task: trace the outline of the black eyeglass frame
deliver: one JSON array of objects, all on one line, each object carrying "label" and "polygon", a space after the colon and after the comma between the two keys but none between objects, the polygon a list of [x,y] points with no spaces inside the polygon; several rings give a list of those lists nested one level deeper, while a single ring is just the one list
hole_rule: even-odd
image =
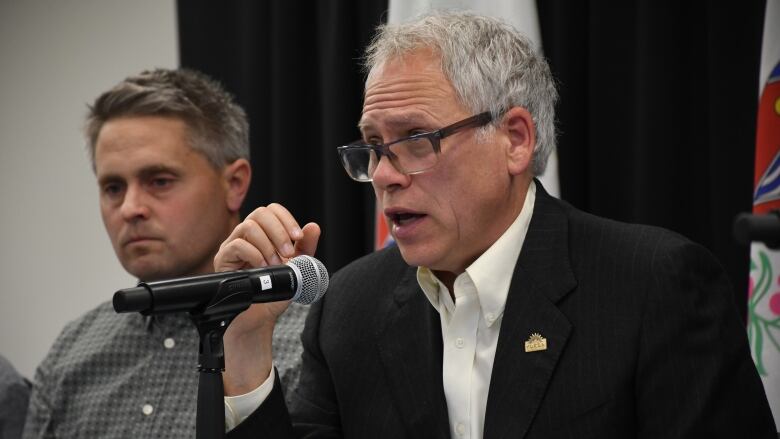
[{"label": "black eyeglass frame", "polygon": [[[362,139],[354,142],[348,145],[338,147],[337,152],[342,159],[342,164],[349,174],[343,155],[347,151],[360,149],[365,150],[371,150],[375,151],[379,161],[383,155],[388,157],[399,172],[408,175],[418,174],[429,170],[436,166],[438,160],[431,166],[424,169],[408,172],[398,167],[393,159],[397,156],[390,150],[390,146],[399,143],[422,138],[427,138],[431,144],[437,157],[441,151],[441,140],[461,130],[468,128],[478,128],[486,125],[492,121],[494,116],[489,112],[484,112],[457,122],[435,131],[429,132],[419,133],[399,139],[383,144],[376,145],[363,143]],[[367,180],[358,180],[351,175],[349,176],[357,181],[366,182],[371,181],[371,177]]]}]

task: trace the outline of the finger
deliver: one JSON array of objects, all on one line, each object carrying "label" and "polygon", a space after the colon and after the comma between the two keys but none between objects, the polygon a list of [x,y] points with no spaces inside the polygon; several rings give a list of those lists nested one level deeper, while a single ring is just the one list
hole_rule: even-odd
[{"label": "finger", "polygon": [[278,250],[268,236],[268,235],[261,225],[254,221],[250,220],[242,224],[242,229],[244,240],[253,245],[261,252],[264,258],[269,264],[276,265],[281,265],[282,261],[278,254]]},{"label": "finger", "polygon": [[273,245],[276,251],[283,257],[288,258],[292,256],[294,251],[293,240],[284,223],[293,223],[297,224],[288,211],[280,205],[272,206],[266,207],[262,207],[255,210],[247,219],[256,222],[260,227]]},{"label": "finger", "polygon": [[216,272],[232,271],[252,267],[261,267],[269,265],[260,251],[253,245],[242,239],[235,239],[224,246],[219,250],[214,260],[214,268]]},{"label": "finger", "polygon": [[285,228],[290,236],[292,240],[298,240],[304,237],[301,227],[290,212],[283,206],[277,203],[272,203],[267,207],[272,210]]},{"label": "finger", "polygon": [[315,254],[319,239],[321,234],[321,230],[318,224],[313,222],[306,224],[302,230],[303,237],[295,242],[295,255],[301,255],[303,254],[311,256]]},{"label": "finger", "polygon": [[276,265],[281,264],[281,260],[278,256],[275,248],[259,225],[254,220],[244,220],[232,231],[230,235],[220,246],[220,250],[234,241],[239,240],[244,240],[255,246],[263,255],[266,262]]},{"label": "finger", "polygon": [[[254,222],[249,220],[249,216],[232,230],[230,234],[220,246],[220,249],[236,239],[243,239],[246,235],[246,230],[248,226],[249,228],[249,223]],[[256,212],[252,212],[253,215]]]}]

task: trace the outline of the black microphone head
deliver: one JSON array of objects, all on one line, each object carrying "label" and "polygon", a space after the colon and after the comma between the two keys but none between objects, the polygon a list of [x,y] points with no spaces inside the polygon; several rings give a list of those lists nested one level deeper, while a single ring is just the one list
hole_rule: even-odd
[{"label": "black microphone head", "polygon": [[143,286],[138,286],[117,291],[113,297],[113,306],[116,313],[133,312],[139,311],[141,312],[145,311],[151,307],[153,303],[152,297],[150,291]]},{"label": "black microphone head", "polygon": [[301,255],[290,260],[286,263],[300,273],[300,286],[298,291],[292,299],[295,303],[308,304],[313,303],[320,299],[325,293],[329,285],[329,276],[327,270],[321,261],[313,257],[305,255]]}]

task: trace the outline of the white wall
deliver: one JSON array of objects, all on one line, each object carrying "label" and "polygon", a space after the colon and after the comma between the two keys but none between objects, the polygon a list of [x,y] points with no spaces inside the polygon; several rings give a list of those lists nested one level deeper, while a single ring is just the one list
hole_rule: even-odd
[{"label": "white wall", "polygon": [[25,375],[30,377],[63,326],[100,302],[110,299],[115,290],[134,285],[135,280],[122,269],[113,252],[99,216],[97,189],[85,149],[81,131],[87,103],[126,76],[154,67],[176,67],[178,63],[177,31],[174,0],[75,0],[65,1],[27,0],[0,0],[0,353],[6,357]]}]

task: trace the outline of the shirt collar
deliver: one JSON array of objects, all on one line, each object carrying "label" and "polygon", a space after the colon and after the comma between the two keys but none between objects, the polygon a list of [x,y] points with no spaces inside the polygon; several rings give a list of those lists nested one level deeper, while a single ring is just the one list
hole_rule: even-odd
[{"label": "shirt collar", "polygon": [[[521,212],[507,230],[479,257],[456,278],[456,285],[459,280],[473,283],[477,292],[483,317],[487,326],[491,326],[502,315],[504,308],[515,265],[526,236],[534,208],[536,187],[533,180],[529,186]],[[418,283],[429,301],[440,314],[451,314],[454,309],[454,304],[449,297],[440,297],[440,293],[450,296],[447,287],[439,280],[431,270],[426,267],[418,267],[417,274]],[[466,276],[470,279],[460,279]]]}]

